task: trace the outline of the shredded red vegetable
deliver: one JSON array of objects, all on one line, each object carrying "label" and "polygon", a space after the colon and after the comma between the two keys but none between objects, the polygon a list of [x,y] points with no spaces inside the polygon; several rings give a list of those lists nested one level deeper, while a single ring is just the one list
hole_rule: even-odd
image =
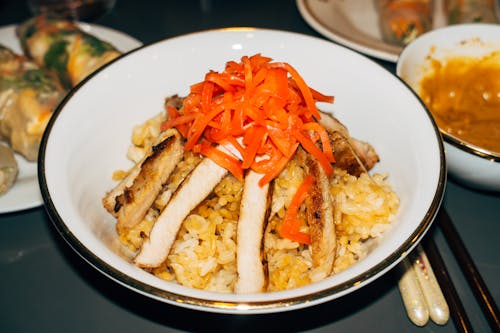
[{"label": "shredded red vegetable", "polygon": [[300,207],[302,203],[306,198],[313,181],[313,177],[309,175],[304,180],[299,187],[297,191],[294,195],[288,208],[283,219],[279,232],[281,236],[300,243],[309,245],[311,242],[310,235],[306,233],[300,231],[300,221],[298,218],[298,212]]},{"label": "shredded red vegetable", "polygon": [[[258,183],[262,186],[271,181],[281,172],[300,145],[318,160],[327,175],[332,173],[333,156],[327,132],[317,121],[321,117],[315,102],[333,103],[333,96],[324,95],[309,87],[297,71],[286,62],[272,62],[271,58],[256,54],[250,57],[242,56],[241,62],[229,61],[222,72],[211,71],[206,74],[204,81],[192,85],[181,109],[167,108],[168,120],[162,124],[162,130],[174,127],[186,138],[185,150],[192,150],[212,159],[213,161],[226,168],[239,180],[243,179],[244,171],[249,168],[264,175]],[[220,150],[217,146],[229,148]]]}]

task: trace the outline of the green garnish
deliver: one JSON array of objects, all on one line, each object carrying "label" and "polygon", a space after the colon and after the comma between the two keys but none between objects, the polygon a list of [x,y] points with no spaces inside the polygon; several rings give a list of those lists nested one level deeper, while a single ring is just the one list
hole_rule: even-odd
[{"label": "green garnish", "polygon": [[114,47],[110,44],[106,42],[100,40],[93,36],[85,34],[82,35],[83,39],[84,51],[89,53],[90,55],[95,56],[100,56],[107,51],[115,50],[114,49]]},{"label": "green garnish", "polygon": [[46,67],[57,72],[64,86],[70,86],[70,80],[67,74],[67,65],[69,56],[67,50],[68,41],[61,39],[54,42],[50,48],[47,52],[44,57],[44,63]]}]

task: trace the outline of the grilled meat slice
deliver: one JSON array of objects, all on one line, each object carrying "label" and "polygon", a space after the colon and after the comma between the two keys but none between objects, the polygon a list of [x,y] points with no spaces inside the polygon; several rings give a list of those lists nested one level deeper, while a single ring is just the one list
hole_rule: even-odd
[{"label": "grilled meat slice", "polygon": [[339,120],[334,117],[329,113],[321,111],[320,113],[321,117],[318,121],[327,131],[332,132],[339,132],[342,136],[346,137],[350,137],[348,130]]},{"label": "grilled meat slice", "polygon": [[165,261],[174,242],[179,229],[182,223],[189,213],[193,209],[212,192],[215,187],[228,172],[226,169],[220,166],[208,158],[204,158],[177,190],[170,201],[157,219],[152,229],[148,239],[144,242],[140,251],[134,260],[137,265],[141,267],[152,268],[157,267]]},{"label": "grilled meat slice", "polygon": [[[113,209],[116,213],[117,217],[117,229],[119,234],[133,227],[143,219],[146,213],[162,189],[169,176],[181,158],[183,153],[183,146],[181,137],[177,131],[170,131],[164,133],[152,148],[151,152],[144,160],[141,164],[140,170],[130,186],[125,186],[122,193],[115,198],[115,203]],[[120,183],[118,187],[124,187]],[[111,196],[117,193],[113,193],[107,196]],[[110,201],[109,197],[106,201]]]},{"label": "grilled meat slice", "polygon": [[237,230],[237,266],[238,278],[235,287],[235,292],[240,293],[248,293],[264,291],[266,280],[264,266],[262,262],[262,244],[265,225],[268,216],[270,199],[269,192],[269,183],[260,188],[258,182],[263,175],[250,170],[245,177],[244,189],[240,206],[240,213]]},{"label": "grilled meat slice", "polygon": [[332,147],[334,154],[335,162],[335,166],[341,169],[345,170],[350,174],[355,176],[359,176],[362,172],[367,172],[367,168],[361,159],[356,153],[353,148],[350,141],[346,137],[342,136],[339,132],[330,132],[329,135]]},{"label": "grilled meat slice", "polygon": [[314,271],[312,275],[312,280],[317,281],[321,280],[330,275],[333,269],[336,247],[336,240],[335,225],[333,215],[333,207],[329,191],[329,181],[323,169],[317,160],[308,155],[306,166],[308,173],[314,178],[308,196],[305,201],[307,217],[311,237],[312,257]]},{"label": "grilled meat slice", "polygon": [[376,163],[380,162],[380,159],[374,148],[368,143],[351,137],[350,143],[357,156],[359,157],[363,164],[366,169],[369,170],[374,167]]},{"label": "grilled meat slice", "polygon": [[120,208],[120,203],[115,199],[123,194],[124,190],[132,185],[134,180],[137,176],[141,170],[141,166],[144,161],[146,157],[146,155],[143,159],[136,164],[134,166],[128,173],[126,177],[121,180],[111,191],[107,192],[105,196],[102,200],[102,204],[107,211],[115,217],[118,217],[118,212]]},{"label": "grilled meat slice", "polygon": [[319,122],[329,133],[334,153],[335,161],[335,165],[347,171],[352,175],[359,176],[360,174],[369,170],[379,161],[379,156],[371,145],[355,138],[351,137],[346,127],[330,114],[322,112]]}]

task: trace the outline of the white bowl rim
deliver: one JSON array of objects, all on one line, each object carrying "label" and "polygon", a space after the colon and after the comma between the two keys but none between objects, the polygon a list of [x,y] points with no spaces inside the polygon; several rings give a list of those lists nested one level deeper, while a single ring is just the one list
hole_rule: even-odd
[{"label": "white bowl rim", "polygon": [[[216,299],[217,293],[213,293],[215,299],[192,297],[148,285],[114,268],[91,251],[75,236],[60,215],[52,199],[45,174],[45,158],[48,139],[55,122],[72,96],[77,92],[79,88],[104,69],[120,59],[152,45],[190,36],[213,32],[236,31],[253,31],[281,33],[325,41],[322,39],[305,34],[275,29],[248,27],[231,27],[225,28],[203,30],[163,39],[149,43],[123,54],[91,74],[70,91],[57,107],[48,124],[41,143],[38,161],[38,167],[39,183],[46,211],[53,225],[62,237],[75,252],[92,266],[111,279],[125,287],[151,298],[179,306],[197,310],[219,313],[234,314],[257,314],[281,312],[302,308],[332,300],[345,295],[371,282],[398,264],[420,241],[429,229],[438,211],[444,196],[447,175],[444,148],[440,133],[429,111],[421,101],[420,102],[430,121],[437,139],[440,164],[438,180],[432,200],[428,208],[418,226],[410,235],[396,250],[368,270],[340,284],[332,286],[313,294],[301,294],[292,297],[269,300],[231,301]],[[416,96],[412,89],[398,75],[393,77],[401,82]],[[362,55],[344,46],[333,44],[337,47]],[[384,68],[374,61],[370,60],[379,67]]]},{"label": "white bowl rim", "polygon": [[[430,40],[434,35],[446,34],[446,36],[456,36],[458,32],[473,32],[488,29],[496,29],[500,33],[500,24],[484,23],[462,23],[464,24],[459,24],[442,27],[429,31],[423,34],[406,46],[399,55],[396,65],[396,72],[399,77],[402,64],[406,58],[412,51],[416,47],[421,43]],[[500,152],[494,152],[472,144],[453,135],[439,128],[439,130],[445,142],[461,150],[483,159],[496,163],[500,163]]]}]

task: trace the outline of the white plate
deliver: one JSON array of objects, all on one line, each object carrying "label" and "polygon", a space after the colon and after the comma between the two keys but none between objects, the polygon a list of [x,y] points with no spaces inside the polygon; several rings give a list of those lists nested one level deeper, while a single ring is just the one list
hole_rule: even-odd
[{"label": "white plate", "polygon": [[[11,189],[5,194],[0,196],[0,214],[18,211],[39,206],[43,203],[38,184],[37,173],[37,164],[28,162],[21,156],[16,153],[16,159],[18,163],[20,171],[17,181]],[[101,26],[81,22],[80,27],[85,31],[111,43],[122,52],[126,52],[142,45],[142,43],[134,38],[121,32]],[[10,48],[17,53],[22,53],[21,47],[15,32],[16,25],[10,25],[8,26],[0,27],[0,43]]]},{"label": "white plate", "polygon": [[[307,23],[318,32],[330,39],[367,55],[384,60],[392,62],[396,62],[399,55],[403,48],[383,41],[379,25],[379,18],[375,7],[374,0],[297,0],[297,5],[300,13]],[[434,26],[438,27],[443,25],[443,20],[442,13],[436,10],[434,20]],[[438,3],[435,8],[442,8]]]},{"label": "white plate", "polygon": [[[102,273],[129,288],[149,297],[180,306],[207,311],[244,314],[276,312],[307,307],[340,297],[372,281],[396,265],[418,242],[431,224],[444,192],[445,171],[444,154],[438,131],[420,100],[400,79],[366,57],[326,40],[289,32],[243,28],[230,28],[190,34],[158,42],[134,51],[99,71],[72,92],[71,97],[60,106],[49,123],[40,152],[40,183],[48,214],[58,231],[81,256]],[[393,227],[367,257],[350,268],[322,281],[296,289],[273,293],[225,294],[198,290],[162,280],[133,265],[130,260],[133,255],[118,241],[115,218],[102,207],[102,196],[116,184],[111,178],[113,171],[131,166],[126,156],[133,127],[162,111],[165,97],[175,94],[186,95],[190,85],[201,80],[208,70],[220,70],[228,60],[239,60],[242,56],[257,53],[290,63],[299,71],[307,83],[323,93],[335,95],[334,105],[319,105],[324,111],[332,112],[346,125],[353,136],[371,143],[382,159],[373,172],[389,173],[389,179],[402,203]]]}]

